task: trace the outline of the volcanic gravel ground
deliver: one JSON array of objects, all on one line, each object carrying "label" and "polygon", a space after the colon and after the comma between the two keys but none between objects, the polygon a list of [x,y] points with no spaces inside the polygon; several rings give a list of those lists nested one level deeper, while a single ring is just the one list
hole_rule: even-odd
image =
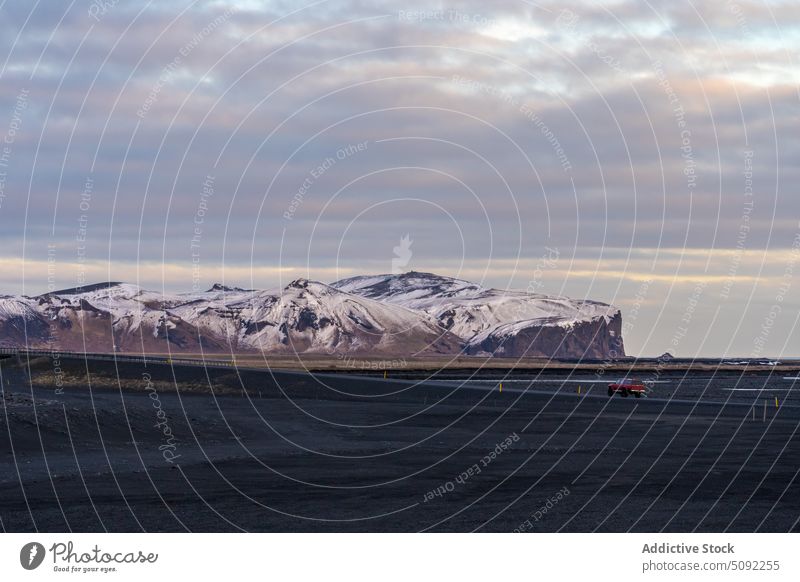
[{"label": "volcanic gravel ground", "polygon": [[[581,387],[554,377],[554,383],[507,382],[502,392],[492,383],[418,382],[342,375],[220,371],[186,367],[92,364],[83,384],[75,374],[61,393],[37,381],[32,389],[21,370],[4,362],[0,406],[0,524],[5,531],[515,531],[797,531],[800,517],[800,440],[797,433],[800,414],[784,379],[766,373],[715,379],[706,370],[677,383],[655,384],[648,398],[608,398],[602,383]],[[727,392],[724,387],[765,389],[761,393]],[[714,397],[698,389],[709,385]]]}]

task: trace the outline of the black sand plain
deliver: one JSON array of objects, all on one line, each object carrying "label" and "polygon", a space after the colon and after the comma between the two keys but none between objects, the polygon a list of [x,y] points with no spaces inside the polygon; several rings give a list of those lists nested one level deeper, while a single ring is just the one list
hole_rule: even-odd
[{"label": "black sand plain", "polygon": [[563,370],[544,372],[507,376],[502,392],[489,371],[483,382],[461,383],[456,372],[437,382],[419,381],[429,374],[406,373],[404,378],[216,368],[63,359],[57,388],[50,361],[44,358],[31,362],[31,374],[11,360],[1,361],[2,397],[0,407],[0,527],[7,532],[200,531],[309,531],[656,532],[797,532],[800,515],[800,408],[782,375],[765,369],[752,372],[665,372],[647,399],[607,397],[603,380],[587,373],[585,386]]}]

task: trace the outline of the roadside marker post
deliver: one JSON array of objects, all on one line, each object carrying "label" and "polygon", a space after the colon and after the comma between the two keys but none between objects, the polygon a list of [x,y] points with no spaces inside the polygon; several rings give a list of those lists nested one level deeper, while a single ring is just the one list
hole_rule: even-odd
[{"label": "roadside marker post", "polygon": [[499,392],[502,392],[502,387],[503,389],[502,381],[499,385]]},{"label": "roadside marker post", "polygon": [[764,400],[763,417],[763,422],[767,421],[766,420],[767,402],[768,401]]}]

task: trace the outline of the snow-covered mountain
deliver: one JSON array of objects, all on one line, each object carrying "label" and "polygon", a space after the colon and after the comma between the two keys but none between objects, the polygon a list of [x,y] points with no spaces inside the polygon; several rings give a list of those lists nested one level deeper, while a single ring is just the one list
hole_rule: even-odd
[{"label": "snow-covered mountain", "polygon": [[340,280],[332,285],[340,290],[427,313],[444,328],[461,338],[465,342],[466,352],[508,356],[577,357],[604,358],[615,354],[624,355],[621,332],[621,311],[615,307],[594,301],[570,299],[510,290],[488,289],[466,281],[426,273],[411,272],[397,275],[363,276]]},{"label": "snow-covered mountain", "polygon": [[460,339],[442,328],[426,314],[343,292],[322,283],[299,279],[281,289],[273,291],[247,290],[216,285],[206,292],[187,294],[163,294],[144,290],[134,285],[112,282],[59,291],[35,297],[0,297],[0,345],[84,351],[169,351],[198,352],[259,351],[274,353],[317,353],[322,354],[355,353],[395,354],[458,353],[463,345]]},{"label": "snow-covered mountain", "polygon": [[225,337],[234,348],[272,352],[329,353],[379,353],[384,354],[451,353],[460,351],[460,339],[438,326],[429,316],[400,306],[382,303],[338,290],[322,283],[297,279],[278,292],[260,291],[238,291],[208,294],[174,308],[169,311],[195,326],[202,336]]},{"label": "snow-covered mountain", "polygon": [[387,355],[484,354],[512,356],[607,357],[612,349],[622,356],[620,310],[601,303],[483,288],[468,282],[429,274],[413,273],[350,278],[328,285],[300,278],[279,290],[252,290],[216,285],[202,293],[168,294],[148,291],[131,284],[111,282],[54,292],[35,297],[0,296],[0,345],[82,351],[159,352],[242,352]]}]

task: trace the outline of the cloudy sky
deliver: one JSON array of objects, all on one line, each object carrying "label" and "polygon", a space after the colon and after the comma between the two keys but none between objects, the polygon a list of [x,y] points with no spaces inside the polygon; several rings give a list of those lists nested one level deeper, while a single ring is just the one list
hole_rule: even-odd
[{"label": "cloudy sky", "polygon": [[0,0],[0,292],[33,294],[88,282],[123,279],[156,290],[203,289],[218,281],[248,287],[273,287],[301,276],[327,281],[355,274],[389,272],[394,264],[505,287],[612,302],[623,309],[628,353],[654,355],[800,356],[800,102],[800,5],[796,1],[658,0],[592,2],[503,0],[491,2],[272,1]]}]

